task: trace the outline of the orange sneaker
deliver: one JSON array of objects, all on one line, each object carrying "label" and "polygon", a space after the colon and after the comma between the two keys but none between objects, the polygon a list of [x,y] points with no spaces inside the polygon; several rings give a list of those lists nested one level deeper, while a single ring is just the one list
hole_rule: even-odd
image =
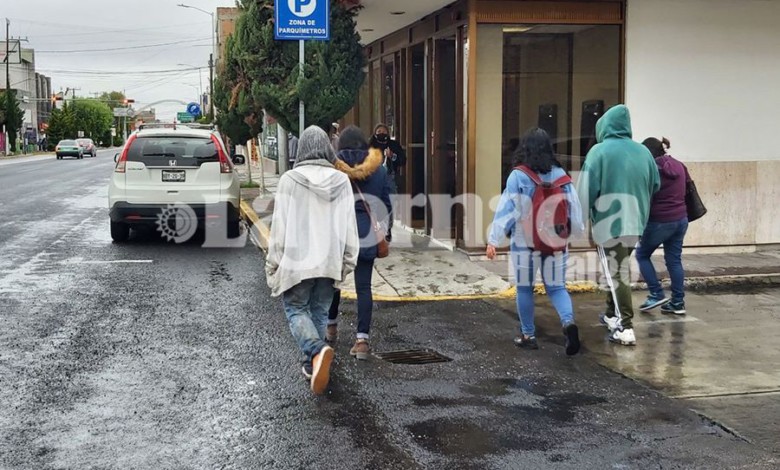
[{"label": "orange sneaker", "polygon": [[324,394],[327,390],[328,382],[329,384],[330,369],[334,356],[334,351],[330,346],[326,346],[312,359],[312,368],[311,389],[315,394],[320,395]]}]

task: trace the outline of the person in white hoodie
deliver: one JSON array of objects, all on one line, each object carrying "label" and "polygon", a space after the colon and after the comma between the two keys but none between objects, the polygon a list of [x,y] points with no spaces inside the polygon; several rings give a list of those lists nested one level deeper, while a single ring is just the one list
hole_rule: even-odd
[{"label": "person in white hoodie", "polygon": [[266,267],[267,281],[274,297],[282,297],[284,308],[292,334],[304,355],[303,374],[310,379],[311,390],[316,394],[323,394],[327,389],[334,352],[325,342],[329,308],[333,298],[335,285],[344,281],[345,277],[355,269],[360,246],[357,228],[354,196],[349,178],[334,167],[336,156],[327,133],[312,125],[301,134],[294,168],[280,178],[275,202]]}]

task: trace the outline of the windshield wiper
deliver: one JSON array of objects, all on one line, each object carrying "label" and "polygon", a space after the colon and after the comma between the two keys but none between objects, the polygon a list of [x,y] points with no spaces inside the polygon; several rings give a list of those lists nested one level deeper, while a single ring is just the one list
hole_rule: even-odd
[{"label": "windshield wiper", "polygon": [[151,153],[149,154],[144,154],[141,156],[148,157],[173,157],[177,156],[173,153]]}]

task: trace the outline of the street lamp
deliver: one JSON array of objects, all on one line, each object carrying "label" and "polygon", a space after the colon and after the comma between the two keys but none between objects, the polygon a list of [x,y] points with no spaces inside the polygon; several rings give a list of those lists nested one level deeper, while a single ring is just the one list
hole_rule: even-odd
[{"label": "street lamp", "polygon": [[179,7],[197,10],[210,16],[212,20],[212,25],[211,29],[212,37],[212,51],[209,57],[210,79],[210,87],[209,102],[210,116],[214,116],[213,86],[214,78],[214,66],[213,55],[216,48],[216,21],[214,13],[213,13],[194,6],[183,4],[176,4]]}]

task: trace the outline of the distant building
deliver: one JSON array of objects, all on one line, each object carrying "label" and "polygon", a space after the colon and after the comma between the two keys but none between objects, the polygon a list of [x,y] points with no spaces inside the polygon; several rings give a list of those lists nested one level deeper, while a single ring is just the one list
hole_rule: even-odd
[{"label": "distant building", "polygon": [[221,60],[224,56],[227,38],[235,32],[235,24],[241,13],[240,9],[235,7],[219,7],[217,10],[216,30],[217,36],[216,49],[214,52],[215,66],[219,67]]},{"label": "distant building", "polygon": [[137,128],[140,124],[149,123],[154,123],[158,122],[156,116],[156,112],[154,108],[149,109],[137,112],[134,116],[135,120],[135,127]]},{"label": "distant building", "polygon": [[51,78],[41,74],[35,73],[36,79],[37,103],[37,113],[38,115],[37,126],[38,131],[43,133],[48,126],[48,124],[53,106],[51,99],[52,94],[51,83]]}]

